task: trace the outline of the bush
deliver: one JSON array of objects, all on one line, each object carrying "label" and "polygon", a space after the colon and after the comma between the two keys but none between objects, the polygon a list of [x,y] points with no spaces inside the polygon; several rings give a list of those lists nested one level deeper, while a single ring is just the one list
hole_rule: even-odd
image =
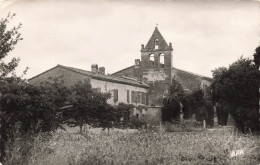
[{"label": "bush", "polygon": [[133,117],[131,120],[129,126],[130,124],[130,128],[137,129],[141,128],[146,127],[147,123],[143,118],[139,118]]},{"label": "bush", "polygon": [[181,122],[172,123],[168,123],[164,124],[165,130],[165,131],[170,132],[185,132],[198,131],[202,131],[203,129],[202,122],[200,122],[196,121],[194,117],[193,118],[181,121]]}]

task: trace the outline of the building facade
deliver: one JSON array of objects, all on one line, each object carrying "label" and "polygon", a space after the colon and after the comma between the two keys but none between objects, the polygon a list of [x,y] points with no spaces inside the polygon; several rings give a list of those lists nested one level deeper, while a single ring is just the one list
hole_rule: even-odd
[{"label": "building facade", "polygon": [[211,78],[190,72],[179,69],[172,66],[173,54],[173,49],[171,43],[167,43],[159,31],[158,27],[156,27],[152,35],[145,46],[142,43],[141,48],[141,59],[135,59],[135,64],[112,74],[112,75],[120,77],[129,77],[139,81],[141,81],[149,85],[149,91],[148,93],[149,101],[148,105],[153,106],[161,106],[163,98],[168,92],[169,87],[173,79],[179,81],[183,88],[186,93],[190,93],[194,92],[198,90],[202,90],[206,92],[211,83]]},{"label": "building facade", "polygon": [[[106,75],[104,66],[99,68],[97,64],[93,64],[90,71],[59,65],[36,76],[30,79],[29,78],[29,83],[37,85],[38,84],[49,79],[49,77],[56,77],[63,76],[65,86],[69,87],[80,81],[87,79],[90,81],[93,88],[97,88],[102,92],[110,92],[112,97],[107,102],[112,105],[117,105],[122,102],[122,103],[135,105],[135,107],[140,106],[146,106],[146,113],[160,121],[160,111],[163,99],[168,93],[169,87],[173,79],[179,81],[186,93],[192,93],[199,90],[205,91],[205,97],[211,83],[211,78],[200,75],[172,67],[173,53],[172,43],[167,43],[159,31],[158,27],[155,27],[155,30],[145,46],[141,44],[141,59],[135,59],[134,65],[121,70],[110,75]],[[139,111],[135,108],[133,111],[135,116],[139,116],[144,113],[140,109]]]},{"label": "building facade", "polygon": [[83,81],[88,78],[93,88],[97,88],[101,92],[107,93],[107,92],[111,93],[111,98],[107,102],[112,105],[118,105],[119,103],[132,104],[137,106],[140,105],[144,106],[147,105],[147,101],[148,85],[138,81],[130,79],[125,78],[121,78],[113,76],[105,75],[104,67],[98,68],[98,65],[92,65],[92,71],[87,71],[79,69],[61,65],[57,65],[57,66],[38,75],[28,80],[30,84],[37,85],[44,81],[48,81],[50,77],[60,77],[64,80],[64,84],[66,87],[70,87],[74,85],[79,81]]}]

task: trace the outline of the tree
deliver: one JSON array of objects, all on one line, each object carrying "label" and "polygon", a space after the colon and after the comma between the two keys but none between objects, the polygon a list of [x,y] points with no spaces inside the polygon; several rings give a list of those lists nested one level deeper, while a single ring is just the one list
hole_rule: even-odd
[{"label": "tree", "polygon": [[[116,119],[117,119],[115,124],[123,124],[123,126],[125,126],[129,124],[130,122],[130,115],[131,111],[134,107],[135,106],[131,104],[119,103],[118,106],[115,107],[115,113]],[[120,120],[123,119],[123,121]],[[144,107],[139,107],[142,108]],[[137,106],[136,108],[138,108]]]},{"label": "tree", "polygon": [[4,58],[8,55],[8,53],[12,51],[17,43],[21,40],[22,40],[21,34],[17,31],[21,28],[21,23],[17,26],[16,26],[9,30],[7,29],[7,25],[11,19],[16,15],[14,14],[9,13],[7,17],[3,19],[1,19],[0,24],[0,78],[3,78],[7,76],[11,73],[15,74],[14,73],[15,68],[17,67],[20,60],[19,58],[12,58],[12,60],[8,63],[3,62]]},{"label": "tree", "polygon": [[167,121],[171,122],[171,121],[176,119],[179,116],[180,112],[180,105],[181,101],[183,101],[185,97],[185,94],[183,89],[181,85],[178,81],[173,79],[171,84],[169,88],[169,92],[167,97],[163,99],[162,116],[162,121]]},{"label": "tree", "polygon": [[53,131],[60,127],[60,125],[62,122],[61,117],[58,110],[66,104],[66,100],[70,93],[68,89],[62,85],[62,82],[56,79],[52,81],[45,82],[38,86],[34,86],[25,82],[24,80],[17,78],[9,77],[11,78],[5,78],[5,81],[0,81],[0,90],[2,95],[0,99],[1,111],[1,152],[4,153],[5,144],[8,140],[12,141],[14,137],[22,136],[28,134],[36,134],[42,132]]},{"label": "tree", "polygon": [[104,124],[104,121],[107,121],[111,119],[111,114],[108,112],[113,112],[112,110],[113,108],[107,104],[107,100],[110,96],[110,94],[106,93],[102,93],[100,92],[96,89],[92,89],[90,82],[86,79],[87,80],[77,82],[72,88],[72,92],[73,98],[71,101],[73,105],[71,116],[73,117],[75,122],[75,126],[80,126],[80,132],[82,132],[82,128],[83,124],[95,124],[99,123]]},{"label": "tree", "polygon": [[[7,17],[0,20],[0,82],[2,83],[6,83],[5,77],[14,71],[17,66],[19,62],[19,58],[13,58],[8,64],[3,61],[6,56],[7,56],[9,52],[13,50],[15,45],[21,40],[22,40],[21,35],[18,31],[21,27],[21,24],[18,25],[9,30],[7,29],[7,25],[11,19],[16,15],[14,14],[9,13]],[[7,128],[5,127],[8,127],[8,123],[4,123],[5,118],[2,111],[2,107],[0,103],[0,127],[1,137],[0,148],[1,152],[0,161],[3,161],[6,139],[7,139],[6,135],[2,134]],[[0,99],[2,95],[2,91],[0,91]]]},{"label": "tree", "polygon": [[259,73],[258,69],[254,63],[253,65],[253,61],[247,58],[243,58],[241,57],[235,62],[228,67],[230,68],[224,68],[224,67],[213,70],[213,81],[211,87],[212,93],[211,98],[213,102],[219,104],[224,103],[227,105],[230,112],[234,117],[234,118],[237,123],[239,128],[243,130],[248,127],[254,130],[258,129],[259,121],[258,105],[259,99],[258,95],[259,95],[258,91],[259,85]]},{"label": "tree", "polygon": [[255,50],[255,52],[253,56],[254,56],[254,61],[256,68],[260,69],[259,68],[260,56],[260,46],[258,46]]},{"label": "tree", "polygon": [[[186,96],[187,103],[189,107],[189,111],[190,115],[188,116],[190,116],[193,114],[195,114],[196,118],[197,121],[201,121],[205,120],[208,126],[213,124],[211,120],[212,120],[213,116],[213,111],[214,111],[212,106],[210,102],[204,98],[204,95],[202,91],[200,90],[195,92],[194,92]],[[188,112],[183,112],[186,113]]]}]

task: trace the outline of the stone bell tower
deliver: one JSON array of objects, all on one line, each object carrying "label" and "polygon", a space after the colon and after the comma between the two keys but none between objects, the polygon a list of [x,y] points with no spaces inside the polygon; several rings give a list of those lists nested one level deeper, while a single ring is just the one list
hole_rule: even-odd
[{"label": "stone bell tower", "polygon": [[161,34],[158,29],[158,27],[154,27],[156,28],[145,47],[142,43],[141,50],[141,65],[140,72],[142,79],[145,83],[149,84],[150,88],[149,103],[151,105],[162,105],[162,100],[164,95],[166,94],[169,87],[171,83],[172,77],[172,51],[173,51],[171,43],[167,44],[167,43]]}]

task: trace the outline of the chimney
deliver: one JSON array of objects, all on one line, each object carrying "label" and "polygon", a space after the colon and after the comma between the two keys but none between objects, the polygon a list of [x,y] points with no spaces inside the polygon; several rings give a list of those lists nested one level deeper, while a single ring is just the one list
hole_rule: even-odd
[{"label": "chimney", "polygon": [[141,52],[144,48],[144,44],[141,44]]},{"label": "chimney", "polygon": [[105,67],[100,67],[99,69],[99,73],[103,75],[105,75]]},{"label": "chimney", "polygon": [[91,67],[91,71],[94,73],[98,73],[98,65],[96,64],[92,64]]},{"label": "chimney", "polygon": [[170,41],[169,46],[172,50],[172,43]]},{"label": "chimney", "polygon": [[135,59],[135,69],[140,68],[140,59]]}]

